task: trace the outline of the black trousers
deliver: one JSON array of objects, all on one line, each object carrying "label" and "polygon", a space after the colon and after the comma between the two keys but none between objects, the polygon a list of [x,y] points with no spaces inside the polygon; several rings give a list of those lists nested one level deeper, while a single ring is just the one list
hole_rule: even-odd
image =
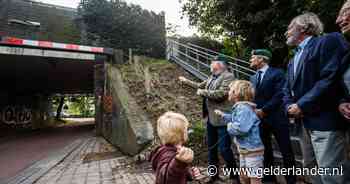
[{"label": "black trousers", "polygon": [[[295,159],[290,138],[289,127],[287,123],[283,124],[279,123],[275,123],[273,124],[266,122],[262,121],[261,125],[260,126],[260,130],[261,138],[265,147],[264,158],[264,166],[265,168],[269,168],[273,166],[274,160],[272,144],[272,135],[274,135],[283,158],[283,167],[286,168],[291,168],[296,165],[295,164]],[[296,176],[292,175],[287,175],[286,178],[288,184],[295,184],[296,182]],[[264,176],[263,181],[268,182],[274,182],[276,181],[276,177],[274,176]]]}]

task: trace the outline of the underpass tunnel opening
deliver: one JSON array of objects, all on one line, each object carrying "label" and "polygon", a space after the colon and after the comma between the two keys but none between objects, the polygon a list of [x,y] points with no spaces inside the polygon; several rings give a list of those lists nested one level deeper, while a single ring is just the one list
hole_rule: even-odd
[{"label": "underpass tunnel opening", "polygon": [[92,94],[70,94],[66,95],[60,94],[56,94],[51,96],[49,100],[50,104],[51,114],[50,112],[50,117],[58,119],[61,119],[65,121],[72,121],[76,120],[78,121],[82,121],[86,119],[94,120],[95,114],[96,116],[95,103],[95,96]]},{"label": "underpass tunnel opening", "polygon": [[[10,54],[0,54],[0,80],[1,78],[0,96],[0,128],[4,130],[9,129],[40,129],[55,122],[57,115],[59,103],[57,103],[57,99],[64,99],[60,118],[87,118],[94,119],[95,111],[95,96],[95,69],[97,65],[101,66],[107,61],[108,56],[100,54],[88,54],[92,57],[81,59],[73,58],[55,57],[29,56]],[[69,56],[69,52],[63,54],[63,56]]]}]

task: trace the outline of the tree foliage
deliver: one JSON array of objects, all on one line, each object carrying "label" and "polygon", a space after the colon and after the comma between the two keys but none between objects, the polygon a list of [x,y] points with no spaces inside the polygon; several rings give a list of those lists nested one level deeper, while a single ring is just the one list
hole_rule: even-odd
[{"label": "tree foliage", "polygon": [[163,57],[165,53],[165,37],[166,35],[164,13],[157,14],[151,11],[142,9],[139,5],[129,4],[121,0],[114,0],[110,1],[104,0],[82,0],[79,9],[79,13],[85,25],[85,26],[89,40],[99,41],[101,45],[126,50],[130,48],[134,49],[137,54],[142,54],[154,57]]},{"label": "tree foliage", "polygon": [[[39,35],[38,39],[41,40],[47,40],[61,42],[68,43],[72,43],[79,44],[80,42],[80,30],[77,24],[72,20],[64,16],[47,13],[47,24],[46,29],[42,30]],[[58,18],[61,21],[57,21]]]},{"label": "tree foliage", "polygon": [[183,13],[189,16],[190,24],[198,27],[200,31],[207,34],[220,36],[229,34],[232,38],[238,36],[243,38],[245,47],[258,48],[267,47],[274,51],[274,59],[281,64],[281,60],[287,55],[288,50],[285,44],[285,39],[284,34],[292,18],[304,12],[312,11],[319,15],[321,19],[325,24],[326,32],[330,32],[338,30],[335,24],[336,14],[344,1],[318,0],[187,0],[183,2]]},{"label": "tree foliage", "polygon": [[[58,96],[53,96],[51,100],[52,100],[52,109],[54,112],[59,111],[61,112],[62,110],[66,112],[70,115],[74,116],[91,117],[95,115],[95,98],[90,96],[85,96],[81,95],[83,96],[68,97],[64,97],[63,100],[63,105],[61,110],[58,110],[62,97]],[[62,117],[60,113],[58,117]]]},{"label": "tree foliage", "polygon": [[180,43],[189,43],[193,44],[206,48],[213,50],[217,52],[221,52],[224,48],[224,46],[219,42],[215,40],[213,40],[207,37],[201,37],[194,35],[195,36],[187,37],[181,37],[177,38]]},{"label": "tree foliage", "polygon": [[95,105],[95,101],[94,97],[82,96],[78,97],[71,97],[67,103],[68,109],[68,113],[72,115],[76,115],[86,117],[90,117],[94,116],[95,112],[94,105]]}]

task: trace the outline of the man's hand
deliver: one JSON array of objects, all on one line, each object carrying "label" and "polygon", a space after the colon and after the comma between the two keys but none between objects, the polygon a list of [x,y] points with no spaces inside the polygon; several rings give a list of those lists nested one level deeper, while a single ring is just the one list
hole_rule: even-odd
[{"label": "man's hand", "polygon": [[350,103],[341,103],[338,108],[340,112],[346,119],[350,120]]},{"label": "man's hand", "polygon": [[193,152],[190,148],[182,147],[178,147],[177,154],[175,158],[180,161],[188,164],[192,163],[194,157],[194,153]]},{"label": "man's hand", "polygon": [[259,109],[255,110],[256,113],[259,118],[262,119],[265,117],[266,117],[266,113],[261,110],[262,109]]},{"label": "man's hand", "polygon": [[206,90],[202,89],[198,89],[197,91],[197,95],[202,96],[204,96],[206,94]]},{"label": "man's hand", "polygon": [[293,104],[289,106],[288,109],[288,114],[295,117],[300,117],[302,116],[302,112],[300,108],[297,104]]},{"label": "man's hand", "polygon": [[221,110],[216,110],[218,109],[214,110],[214,113],[217,115],[222,117],[224,114]]},{"label": "man's hand", "polygon": [[184,82],[188,81],[188,79],[182,76],[181,76],[178,78],[180,82]]}]

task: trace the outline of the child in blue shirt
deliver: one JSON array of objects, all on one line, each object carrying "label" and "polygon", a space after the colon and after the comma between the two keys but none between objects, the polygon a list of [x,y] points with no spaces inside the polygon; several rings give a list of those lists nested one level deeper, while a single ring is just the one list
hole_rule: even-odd
[{"label": "child in blue shirt", "polygon": [[227,123],[227,129],[228,133],[232,136],[237,147],[240,155],[240,168],[247,168],[249,172],[241,172],[240,179],[242,184],[261,184],[262,173],[259,173],[259,169],[263,168],[263,163],[264,147],[260,135],[259,128],[260,120],[255,113],[255,109],[256,105],[252,102],[254,98],[254,89],[252,85],[249,81],[241,80],[236,80],[230,84],[229,100],[234,103],[231,113],[225,113],[219,110],[215,110],[216,114],[222,117],[223,121]]}]

